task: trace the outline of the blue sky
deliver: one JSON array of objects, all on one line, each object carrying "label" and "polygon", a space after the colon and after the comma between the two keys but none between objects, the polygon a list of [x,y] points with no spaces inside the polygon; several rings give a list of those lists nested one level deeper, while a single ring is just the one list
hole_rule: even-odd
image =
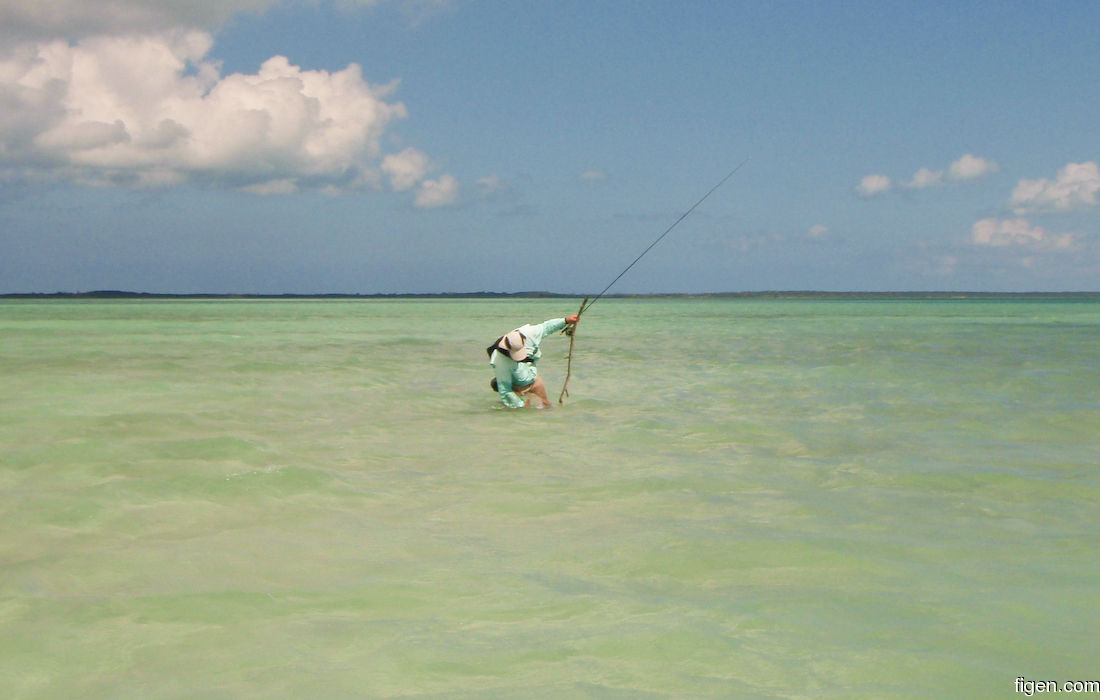
[{"label": "blue sky", "polygon": [[126,290],[185,293],[374,293],[543,290],[580,294],[600,290],[715,183],[743,160],[746,165],[615,285],[612,291],[907,290],[1043,291],[1100,289],[1100,52],[1100,3],[668,2],[506,2],[490,0],[229,0],[215,5],[134,0],[0,0],[0,292]]}]

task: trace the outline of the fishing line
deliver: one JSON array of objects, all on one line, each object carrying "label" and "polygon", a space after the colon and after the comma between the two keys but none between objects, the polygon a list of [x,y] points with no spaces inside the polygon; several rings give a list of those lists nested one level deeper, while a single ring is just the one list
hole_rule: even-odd
[{"label": "fishing line", "polygon": [[576,327],[582,314],[599,299],[621,278],[654,247],[690,214],[737,172],[748,161],[747,157],[697,201],[674,222],[644,250],[597,295],[589,301],[588,296],[584,299],[577,313],[577,322],[566,327],[562,332],[570,335],[567,364],[567,372],[558,400],[559,404],[563,403],[563,397],[569,395],[567,389],[571,372]]},{"label": "fishing line", "polygon": [[580,314],[599,299],[622,277],[654,247],[675,228],[689,215],[738,171],[747,162],[747,158],[739,164],[686,211],[645,249],[597,295],[593,299],[582,306]]}]

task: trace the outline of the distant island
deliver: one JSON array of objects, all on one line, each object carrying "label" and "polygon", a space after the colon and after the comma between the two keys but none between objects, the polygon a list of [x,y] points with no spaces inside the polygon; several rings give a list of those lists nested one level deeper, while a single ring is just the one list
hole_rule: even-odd
[{"label": "distant island", "polygon": [[[252,294],[204,293],[158,293],[105,290],[84,292],[14,293],[0,294],[0,299],[250,299],[505,299],[513,298],[520,299],[578,299],[587,295],[580,293],[563,293],[543,291],[501,292],[400,293]],[[1100,292],[1073,291],[1051,292],[914,291],[866,292],[797,291],[754,291],[732,292],[608,294],[602,298],[637,299],[708,299],[713,298],[780,299],[785,298],[800,299],[939,299],[998,298],[1067,298],[1100,299]]]}]

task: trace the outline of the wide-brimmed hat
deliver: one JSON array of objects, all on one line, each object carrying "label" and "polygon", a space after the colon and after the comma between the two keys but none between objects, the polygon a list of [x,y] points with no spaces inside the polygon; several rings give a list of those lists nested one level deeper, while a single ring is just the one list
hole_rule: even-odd
[{"label": "wide-brimmed hat", "polygon": [[513,330],[504,336],[499,345],[506,349],[512,360],[520,362],[526,359],[528,355],[523,336],[518,330]]}]

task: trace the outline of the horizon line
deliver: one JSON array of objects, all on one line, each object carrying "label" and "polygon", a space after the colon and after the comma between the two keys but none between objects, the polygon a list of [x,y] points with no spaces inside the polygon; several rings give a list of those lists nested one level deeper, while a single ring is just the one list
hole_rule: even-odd
[{"label": "horizon line", "polygon": [[[562,298],[576,299],[593,296],[592,294],[543,291],[496,292],[492,291],[441,292],[301,293],[294,292],[272,293],[195,292],[187,293],[161,292],[142,292],[123,290],[95,290],[79,292],[16,292],[0,293],[0,299],[51,298],[146,299],[326,299],[419,298]],[[692,292],[651,292],[606,294],[603,298],[710,298],[829,297],[922,297],[934,298],[955,297],[1100,297],[1100,291],[1074,290],[1048,291],[900,290],[856,291],[804,290],[759,290],[755,291]]]}]

